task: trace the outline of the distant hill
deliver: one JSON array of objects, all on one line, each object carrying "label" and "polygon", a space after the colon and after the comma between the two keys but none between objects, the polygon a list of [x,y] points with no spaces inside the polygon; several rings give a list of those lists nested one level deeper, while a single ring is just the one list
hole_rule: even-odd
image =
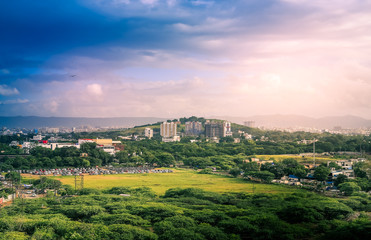
[{"label": "distant hill", "polygon": [[145,117],[129,117],[107,118],[86,118],[64,117],[48,117],[26,116],[18,116],[14,117],[0,117],[0,127],[15,128],[29,128],[27,129],[46,127],[77,127],[81,126],[102,127],[124,127],[122,128],[132,127],[140,125],[150,124],[166,120],[165,118]]},{"label": "distant hill", "polygon": [[348,115],[346,116],[334,116],[318,118],[314,118],[298,115],[257,115],[259,116],[241,117],[215,116],[211,117],[213,118],[222,119],[230,121],[241,124],[245,121],[255,121],[256,126],[273,127],[283,128],[304,127],[310,127],[320,129],[332,129],[336,126],[339,126],[343,128],[371,128],[371,120],[365,119],[360,117]]}]

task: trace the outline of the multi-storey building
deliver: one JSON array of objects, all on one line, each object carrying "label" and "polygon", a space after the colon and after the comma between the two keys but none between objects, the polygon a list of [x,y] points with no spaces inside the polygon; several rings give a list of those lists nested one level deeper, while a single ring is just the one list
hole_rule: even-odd
[{"label": "multi-storey building", "polygon": [[151,128],[145,128],[144,133],[145,137],[149,138],[150,140],[153,136],[153,129]]},{"label": "multi-storey building", "polygon": [[173,122],[163,122],[160,126],[160,134],[161,136],[166,138],[176,136],[177,134],[177,124]]},{"label": "multi-storey building", "polygon": [[202,123],[200,122],[190,121],[192,122],[186,122],[185,125],[185,131],[186,135],[199,135],[202,131]]},{"label": "multi-storey building", "polygon": [[205,125],[205,136],[210,138],[217,137],[217,138],[222,137],[223,127],[221,123],[210,122],[206,122]]},{"label": "multi-storey building", "polygon": [[231,123],[229,122],[218,123],[214,122],[206,122],[205,125],[205,133],[206,137],[213,138],[215,137],[218,138],[230,136],[232,136]]},{"label": "multi-storey building", "polygon": [[223,137],[227,137],[232,136],[231,123],[232,122],[223,122]]}]

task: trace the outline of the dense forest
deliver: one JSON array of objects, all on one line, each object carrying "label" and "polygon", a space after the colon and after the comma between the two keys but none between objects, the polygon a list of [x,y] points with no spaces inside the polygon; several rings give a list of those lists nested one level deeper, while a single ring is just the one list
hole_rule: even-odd
[{"label": "dense forest", "polygon": [[[252,194],[238,193],[220,194],[192,188],[186,189],[170,189],[162,196],[158,196],[150,189],[145,187],[139,188],[117,187],[103,191],[84,189],[79,192],[79,196],[67,196],[55,197],[53,193],[49,194],[44,198],[29,200],[19,199],[13,205],[0,209],[0,239],[68,239],[200,239],[237,239],[361,239],[371,239],[371,224],[366,213],[370,211],[370,202],[369,197],[362,195],[341,199],[336,199],[325,197],[309,192],[301,191],[291,194]],[[63,195],[68,193],[60,191]]]}]

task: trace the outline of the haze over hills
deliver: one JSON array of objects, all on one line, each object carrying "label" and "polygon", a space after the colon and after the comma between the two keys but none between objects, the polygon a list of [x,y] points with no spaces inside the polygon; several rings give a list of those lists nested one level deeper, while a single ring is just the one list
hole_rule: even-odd
[{"label": "haze over hills", "polygon": [[[55,117],[20,116],[13,117],[0,117],[0,127],[17,128],[25,128],[56,127],[77,127],[81,126],[102,127],[121,127],[125,128],[148,124],[150,124],[167,120],[166,118],[150,117],[126,117],[104,118]],[[274,127],[281,128],[292,128],[299,127],[323,129],[331,129],[336,126],[340,126],[343,128],[367,128],[371,127],[371,120],[349,115],[345,116],[334,116],[318,118],[314,118],[298,115],[256,115],[258,116],[242,117],[218,116],[207,117],[210,119],[221,119],[230,121],[235,123],[242,124],[246,121],[255,121],[255,127],[262,126],[270,128]]]},{"label": "haze over hills", "polygon": [[255,126],[273,127],[282,128],[288,128],[301,127],[323,129],[331,129],[337,126],[344,128],[371,128],[371,120],[366,119],[359,117],[350,115],[342,116],[332,116],[319,118],[315,118],[298,115],[282,115],[278,114],[276,115],[260,115],[248,117],[239,117],[219,116],[215,116],[211,118],[223,119],[231,121],[236,123],[243,124],[244,121],[255,121]]},{"label": "haze over hills", "polygon": [[26,116],[17,116],[15,117],[0,117],[0,127],[17,128],[29,128],[27,129],[46,127],[77,127],[81,126],[102,127],[118,127],[127,128],[136,126],[141,125],[150,124],[165,120],[167,120],[163,118],[149,117],[128,117],[106,118],[89,118],[67,117],[48,117]]}]

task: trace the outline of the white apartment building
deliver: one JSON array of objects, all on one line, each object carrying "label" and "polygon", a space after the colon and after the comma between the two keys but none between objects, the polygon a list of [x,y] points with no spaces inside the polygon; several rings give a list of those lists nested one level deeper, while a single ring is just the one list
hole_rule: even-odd
[{"label": "white apartment building", "polygon": [[165,138],[168,138],[173,137],[177,135],[177,124],[173,122],[163,122],[160,126],[160,135]]},{"label": "white apartment building", "polygon": [[151,128],[145,128],[144,135],[150,139],[153,137],[153,129]]},{"label": "white apartment building", "polygon": [[228,122],[227,121],[223,122],[223,137],[225,137],[232,136],[233,132],[232,134],[231,123],[232,122]]}]

